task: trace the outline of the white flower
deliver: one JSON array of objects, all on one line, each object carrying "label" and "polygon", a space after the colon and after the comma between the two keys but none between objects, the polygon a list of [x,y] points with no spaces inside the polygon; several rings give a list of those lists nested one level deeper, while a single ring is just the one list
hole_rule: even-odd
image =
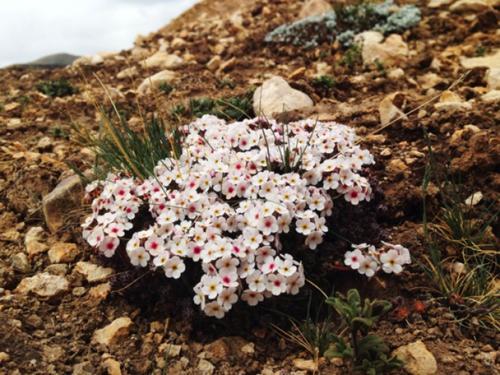
[{"label": "white flower", "polygon": [[314,231],[316,232],[313,232],[307,236],[305,242],[309,247],[309,248],[313,250],[316,249],[319,244],[322,243],[323,239],[323,233],[319,231]]},{"label": "white flower", "polygon": [[246,281],[250,290],[256,292],[263,292],[266,288],[266,278],[260,271],[256,270],[253,273],[246,278]]},{"label": "white flower", "polygon": [[296,231],[301,234],[305,235],[309,235],[312,231],[313,230],[313,226],[310,220],[306,219],[301,219],[296,221]]},{"label": "white flower", "polygon": [[217,276],[208,276],[206,275],[202,277],[201,281],[202,285],[201,289],[202,293],[208,297],[210,299],[215,299],[223,289],[223,286],[219,277]]},{"label": "white flower", "polygon": [[119,245],[119,239],[115,237],[105,237],[102,241],[99,246],[99,250],[104,253],[105,257],[112,257],[114,254],[116,249]]},{"label": "white flower", "polygon": [[404,259],[399,254],[397,250],[393,249],[385,253],[380,256],[380,260],[382,264],[382,268],[384,272],[397,274],[402,272],[402,264],[404,264]]},{"label": "white flower", "polygon": [[288,277],[292,275],[297,271],[297,267],[294,264],[293,257],[288,254],[284,255],[284,259],[279,262],[278,268],[278,272],[282,275],[286,277]]},{"label": "white flower", "polygon": [[286,280],[284,276],[280,275],[271,274],[267,276],[267,282],[266,289],[272,293],[274,295],[278,295],[286,291],[287,287]]},{"label": "white flower", "polygon": [[259,229],[262,233],[264,235],[269,235],[278,231],[279,227],[276,218],[273,216],[266,216],[268,217],[263,217],[260,221],[259,225]]},{"label": "white flower", "polygon": [[207,304],[206,304],[204,309],[203,310],[206,314],[207,316],[212,317],[216,317],[217,319],[221,319],[224,317],[225,313],[223,307],[218,304],[219,303],[215,301]]},{"label": "white flower", "polygon": [[353,251],[349,251],[345,253],[345,259],[344,261],[345,265],[349,266],[353,269],[355,270],[359,268],[361,264],[361,263],[364,259],[364,255],[362,253],[359,249],[357,249]]},{"label": "white flower", "polygon": [[257,249],[262,242],[263,238],[262,236],[257,229],[251,228],[246,228],[243,232],[243,234],[244,244],[252,249]]},{"label": "white flower", "polygon": [[236,303],[238,299],[238,297],[235,292],[236,288],[227,288],[222,291],[219,295],[217,299],[217,301],[222,307],[225,311],[229,311],[232,307],[232,305]]},{"label": "white flower", "polygon": [[146,251],[144,248],[138,248],[128,252],[131,264],[135,266],[137,266],[146,267],[150,258],[150,255]]},{"label": "white flower", "polygon": [[253,306],[257,305],[259,302],[263,301],[264,297],[261,293],[256,292],[249,290],[245,290],[242,294],[241,299],[246,302],[249,304],[247,305]]},{"label": "white flower", "polygon": [[374,275],[378,268],[378,265],[376,261],[371,257],[370,256],[366,256],[362,261],[358,269],[358,272],[370,278]]},{"label": "white flower", "polygon": [[170,254],[166,251],[161,251],[157,253],[157,254],[153,259],[153,264],[157,267],[164,267],[170,257]]},{"label": "white flower", "polygon": [[185,265],[181,258],[174,256],[169,259],[166,263],[164,267],[166,277],[177,279],[178,279],[185,270]]}]

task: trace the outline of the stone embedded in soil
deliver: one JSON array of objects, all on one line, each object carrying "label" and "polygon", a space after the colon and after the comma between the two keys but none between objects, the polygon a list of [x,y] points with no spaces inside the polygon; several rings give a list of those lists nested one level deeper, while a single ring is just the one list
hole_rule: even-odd
[{"label": "stone embedded in soil", "polygon": [[462,58],[461,60],[461,64],[464,68],[468,69],[472,69],[478,67],[487,67],[491,69],[496,69],[500,68],[500,50],[498,50],[493,54],[487,55],[482,57]]},{"label": "stone embedded in soil", "polygon": [[438,369],[436,360],[433,354],[429,351],[421,340],[397,348],[392,354],[404,362],[404,369],[413,375],[431,375],[436,374]]},{"label": "stone embedded in soil", "polygon": [[65,352],[63,348],[61,346],[57,345],[44,345],[43,350],[43,354],[44,358],[47,362],[52,363],[57,361],[64,356]]},{"label": "stone embedded in soil", "polygon": [[428,4],[428,7],[431,8],[438,8],[443,6],[448,5],[454,1],[456,0],[430,0]]},{"label": "stone embedded in soil", "polygon": [[482,200],[483,196],[481,190],[470,195],[464,202],[466,205],[470,206],[474,206],[478,204]]},{"label": "stone embedded in soil", "polygon": [[33,293],[41,297],[53,297],[67,291],[69,287],[69,283],[65,277],[56,275],[52,275],[44,272],[45,273],[39,273],[31,277],[25,278],[21,281],[15,290],[17,292],[23,294]]},{"label": "stone embedded in soil", "polygon": [[486,103],[493,103],[500,102],[500,90],[492,90],[487,93],[481,96],[481,100]]},{"label": "stone embedded in soil", "polygon": [[439,102],[434,105],[435,110],[471,110],[472,106],[470,103],[466,102],[457,94],[451,91],[447,90],[440,95]]},{"label": "stone embedded in soil", "polygon": [[490,68],[487,73],[486,75],[486,79],[488,86],[489,89],[493,90],[500,89],[500,68]]},{"label": "stone embedded in soil", "polygon": [[106,369],[108,375],[120,375],[122,374],[119,362],[112,358],[108,358],[103,361],[103,365],[104,369]]},{"label": "stone embedded in soil", "polygon": [[253,96],[253,107],[256,114],[270,117],[274,114],[298,109],[311,106],[314,104],[311,98],[301,91],[294,89],[280,76],[275,76],[263,82],[263,83],[255,92]]},{"label": "stone embedded in soil", "polygon": [[2,364],[7,363],[10,359],[10,355],[5,352],[0,352],[0,364]]},{"label": "stone embedded in soil", "polygon": [[458,13],[467,12],[481,12],[490,9],[494,5],[497,0],[458,0],[450,6],[450,11]]},{"label": "stone embedded in soil", "polygon": [[91,363],[87,361],[74,365],[72,375],[92,375],[96,374],[95,370]]},{"label": "stone embedded in soil", "polygon": [[309,360],[298,358],[297,358],[293,360],[293,364],[296,369],[308,371],[315,373],[318,369],[317,365],[313,360]]},{"label": "stone embedded in soil", "polygon": [[104,267],[88,262],[84,261],[80,261],[75,265],[74,271],[79,273],[86,277],[87,282],[96,282],[101,281],[106,279],[113,274],[113,268]]},{"label": "stone embedded in soil", "polygon": [[158,88],[161,84],[166,83],[171,83],[176,77],[176,73],[170,70],[163,70],[143,80],[143,82],[139,86],[137,91],[141,94],[145,94],[149,92],[154,88]]},{"label": "stone embedded in soil", "polygon": [[95,343],[106,346],[110,346],[116,343],[118,339],[123,339],[128,336],[130,327],[133,323],[129,317],[121,317],[116,319],[111,323],[103,328],[95,331],[92,338],[92,342]]},{"label": "stone embedded in soil", "polygon": [[54,190],[44,197],[42,201],[42,206],[46,224],[49,229],[52,233],[56,232],[67,223],[68,217],[73,209],[81,208],[81,206],[83,195],[83,190],[80,177],[76,175],[73,175],[61,181]]},{"label": "stone embedded in soil", "polygon": [[328,12],[333,10],[332,5],[328,1],[324,0],[308,0],[303,4],[301,9],[299,13],[299,19],[301,19],[312,16],[320,15]]},{"label": "stone embedded in soil", "polygon": [[481,129],[474,125],[470,124],[463,126],[463,129],[459,129],[454,132],[451,136],[449,140],[450,147],[451,146],[452,146],[456,147],[461,145],[465,140],[469,138],[474,134],[481,132]]},{"label": "stone embedded in soil", "polygon": [[154,54],[140,63],[143,68],[154,68],[171,69],[175,69],[183,65],[184,62],[182,58],[174,54],[169,54],[163,51],[159,51]]},{"label": "stone embedded in soil", "polygon": [[210,343],[204,347],[204,350],[207,354],[207,359],[209,359],[216,363],[223,361],[230,357],[236,357],[242,359],[254,354],[254,344],[247,341],[241,337],[237,336],[229,336],[220,338]]},{"label": "stone embedded in soil", "polygon": [[110,283],[103,283],[91,288],[89,292],[89,296],[93,299],[97,301],[105,300],[109,294],[111,290],[111,287]]},{"label": "stone embedded in soil", "polygon": [[405,114],[393,103],[398,102],[404,102],[404,95],[399,92],[395,92],[385,97],[380,103],[378,108],[379,112],[381,125],[386,125],[395,119],[399,117],[403,118],[407,118]]},{"label": "stone embedded in soil", "polygon": [[366,65],[372,64],[377,61],[385,66],[391,66],[398,65],[406,61],[409,51],[408,47],[399,34],[390,34],[382,43],[383,36],[379,33],[371,31],[360,34],[363,42],[362,43],[362,53],[363,63]]},{"label": "stone embedded in soil", "polygon": [[14,270],[21,273],[27,273],[31,270],[31,266],[27,256],[24,252],[20,252],[15,254],[11,257],[11,264]]},{"label": "stone embedded in soil", "polygon": [[40,253],[42,253],[48,250],[48,246],[42,242],[43,240],[44,231],[42,227],[33,227],[28,230],[25,236],[24,244],[27,252],[30,257]]},{"label": "stone embedded in soil", "polygon": [[51,246],[48,252],[49,259],[51,263],[68,263],[73,261],[79,253],[78,248],[76,244],[72,243],[58,242]]},{"label": "stone embedded in soil", "polygon": [[118,74],[117,72],[116,78],[121,80],[123,79],[127,79],[134,78],[138,73],[137,67],[134,66],[123,69]]},{"label": "stone embedded in soil", "polygon": [[199,371],[200,375],[211,375],[213,374],[215,370],[215,366],[211,363],[208,361],[204,359],[200,359],[198,364],[197,369]]},{"label": "stone embedded in soil", "polygon": [[222,61],[220,56],[219,55],[215,55],[208,61],[206,65],[207,69],[211,71],[211,72],[215,72],[220,66]]}]

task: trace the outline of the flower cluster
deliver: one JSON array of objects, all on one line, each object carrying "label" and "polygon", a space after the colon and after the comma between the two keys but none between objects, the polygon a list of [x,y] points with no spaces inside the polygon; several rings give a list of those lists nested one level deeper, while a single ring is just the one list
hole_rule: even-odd
[{"label": "flower cluster", "polygon": [[398,274],[402,272],[404,265],[411,263],[411,257],[408,249],[400,245],[395,245],[382,241],[382,248],[376,249],[374,245],[369,245],[365,243],[356,245],[352,245],[353,250],[345,253],[345,258],[344,263],[348,266],[362,274],[370,278],[378,271],[381,269],[386,273]]},{"label": "flower cluster", "polygon": [[96,181],[86,187],[87,194],[93,198],[91,216],[82,224],[86,241],[109,258],[114,255],[122,240],[132,265],[163,270],[167,278],[179,278],[189,263],[200,265],[204,275],[194,287],[194,301],[207,315],[221,318],[240,299],[255,306],[266,297],[297,293],[305,281],[302,265],[289,254],[284,236],[292,230],[303,236],[305,245],[315,250],[327,232],[326,217],[332,214],[333,198],[340,197],[355,205],[371,197],[371,188],[366,178],[361,175],[362,167],[374,163],[372,155],[355,144],[355,133],[349,127],[335,123],[306,120],[285,124],[259,118],[232,123],[207,115],[184,127],[182,155],[178,159],[170,158],[160,161],[153,176],[143,181],[124,176],[111,175],[104,181]]}]

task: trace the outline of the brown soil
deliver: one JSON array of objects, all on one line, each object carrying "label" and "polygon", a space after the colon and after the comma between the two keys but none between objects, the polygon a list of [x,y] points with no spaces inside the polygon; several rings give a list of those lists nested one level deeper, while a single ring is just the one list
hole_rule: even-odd
[{"label": "brown soil", "polygon": [[[272,73],[287,77],[298,68],[306,68],[305,72],[288,79],[292,86],[309,94],[317,105],[312,109],[285,114],[287,118],[318,116],[351,125],[363,137],[380,127],[378,104],[388,95],[397,91],[404,94],[399,106],[407,113],[455,82],[465,71],[458,62],[461,56],[472,57],[481,46],[488,54],[500,47],[498,36],[498,9],[462,14],[449,13],[447,8],[429,9],[424,1],[417,1],[424,16],[420,24],[402,35],[411,52],[409,60],[397,66],[405,71],[399,79],[389,79],[390,67],[383,71],[370,67],[337,65],[345,52],[336,45],[323,45],[312,50],[265,45],[263,38],[267,31],[296,17],[302,3],[289,0],[259,0],[253,1],[205,0],[161,30],[137,42],[137,47],[145,47],[150,54],[158,49],[162,39],[182,38],[185,44],[168,50],[191,58],[188,64],[178,69],[173,91],[170,95],[138,96],[136,89],[143,79],[157,72],[153,69],[144,69],[129,49],[95,66],[49,70],[18,68],[0,70],[0,180],[0,352],[8,353],[9,360],[0,360],[0,374],[105,374],[104,360],[108,355],[120,362],[122,374],[197,374],[200,357],[214,364],[216,374],[283,374],[302,373],[291,364],[294,358],[309,358],[306,352],[279,337],[269,323],[287,327],[287,319],[273,312],[278,308],[299,318],[304,316],[308,296],[278,299],[254,310],[239,306],[223,322],[203,317],[192,304],[188,287],[171,285],[157,275],[142,276],[136,272],[126,272],[112,278],[109,296],[98,298],[94,290],[98,283],[90,283],[73,271],[74,263],[83,260],[104,264],[83,242],[78,224],[86,212],[75,212],[64,229],[43,239],[49,245],[57,241],[76,242],[82,251],[63,271],[71,286],[69,292],[53,300],[21,295],[13,291],[22,279],[44,271],[50,263],[46,253],[29,258],[30,271],[24,274],[13,269],[11,256],[24,251],[24,235],[31,226],[44,226],[40,200],[70,173],[67,161],[85,169],[93,160],[73,139],[70,124],[76,122],[95,131],[98,127],[94,102],[108,104],[94,74],[122,94],[116,101],[134,123],[138,108],[168,113],[169,109],[194,97],[228,97],[244,93]],[[438,361],[439,374],[497,374],[496,354],[499,332],[465,328],[457,322],[446,301],[437,300],[419,264],[424,254],[422,216],[422,180],[427,160],[427,146],[421,129],[429,131],[432,147],[440,163],[449,163],[452,173],[462,178],[465,197],[476,191],[482,191],[484,204],[498,204],[500,143],[499,138],[500,103],[483,103],[479,97],[486,92],[486,69],[475,68],[454,91],[466,100],[474,99],[471,110],[435,110],[433,102],[382,131],[378,137],[367,136],[363,144],[374,153],[377,163],[370,173],[377,190],[373,203],[338,211],[331,220],[340,236],[331,236],[312,266],[323,286],[344,290],[356,285],[364,295],[391,299],[396,309],[378,325],[377,332],[385,338],[392,349],[422,339]],[[360,242],[389,238],[410,248],[416,260],[401,278],[381,277],[369,282],[339,267],[338,260],[346,246],[341,237]],[[94,332],[122,315],[134,320],[129,335],[109,349],[91,343]],[[81,91],[73,96],[54,99],[43,96],[34,88],[40,80],[66,78]],[[310,83],[318,61],[334,66],[335,88],[325,96]],[[234,60],[223,72],[214,74],[205,67],[224,38],[234,38],[219,52],[223,61]],[[323,374],[346,374],[347,368],[324,360],[320,369]],[[418,79],[431,71],[441,78],[432,88],[424,89]],[[139,73],[135,79],[118,80],[115,75],[128,66],[136,66]],[[454,133],[470,123],[480,130],[452,142]],[[181,345],[181,355],[171,357],[164,351],[168,345]],[[438,195],[430,200],[431,214],[439,209]],[[252,342],[256,351],[243,353],[240,348]],[[424,301],[425,310],[414,311],[415,302]],[[49,145],[38,146],[41,138],[50,137]],[[222,80],[231,81],[234,87],[221,86]],[[498,236],[498,224],[493,223],[493,230]]]}]

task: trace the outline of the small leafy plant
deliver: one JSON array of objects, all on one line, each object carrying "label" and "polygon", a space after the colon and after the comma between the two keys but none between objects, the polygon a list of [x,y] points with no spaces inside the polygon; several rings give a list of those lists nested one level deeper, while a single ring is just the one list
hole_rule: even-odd
[{"label": "small leafy plant", "polygon": [[317,77],[313,78],[312,82],[311,82],[313,87],[323,96],[327,96],[330,95],[333,89],[336,84],[336,82],[334,78],[328,75],[324,75]]},{"label": "small leafy plant", "polygon": [[243,95],[230,97],[223,99],[201,98],[194,98],[189,101],[189,108],[190,114],[194,117],[201,117],[204,115],[213,115],[223,119],[240,121],[246,118],[250,118],[253,114],[252,97],[252,90]]},{"label": "small leafy plant", "polygon": [[36,85],[36,89],[40,92],[52,98],[57,97],[63,97],[73,95],[79,91],[74,87],[65,79],[60,79],[58,80],[50,80],[41,82]]},{"label": "small leafy plant", "polygon": [[170,94],[174,89],[174,87],[170,84],[166,82],[162,82],[158,87],[160,91],[166,95]]},{"label": "small leafy plant", "polygon": [[389,301],[381,300],[372,300],[366,299],[362,302],[359,292],[355,289],[350,289],[345,297],[339,293],[334,297],[327,298],[326,303],[332,306],[334,310],[338,313],[343,323],[347,328],[349,335],[347,339],[340,335],[333,336],[333,343],[325,353],[326,358],[338,357],[342,358],[350,363],[354,372],[362,372],[369,375],[385,374],[394,369],[402,367],[402,362],[396,358],[388,356],[389,348],[379,336],[369,333],[370,330],[380,318],[384,314],[390,310],[392,306]]},{"label": "small leafy plant", "polygon": [[363,64],[362,63],[362,49],[360,45],[361,44],[353,43],[345,52],[343,57],[341,61],[341,65],[343,65],[352,70],[355,66]]}]

